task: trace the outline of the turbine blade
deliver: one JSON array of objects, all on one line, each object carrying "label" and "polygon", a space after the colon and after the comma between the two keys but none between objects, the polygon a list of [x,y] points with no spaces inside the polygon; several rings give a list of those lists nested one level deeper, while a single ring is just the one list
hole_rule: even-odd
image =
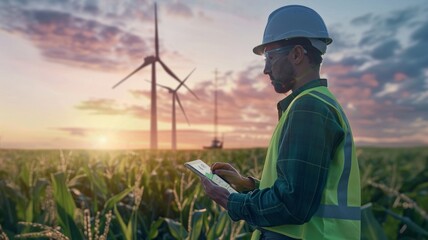
[{"label": "turbine blade", "polygon": [[157,4],[156,1],[154,5],[155,15],[155,52],[157,59],[159,56],[159,51],[158,34],[158,29],[157,12]]},{"label": "turbine blade", "polygon": [[198,100],[200,100],[198,96],[190,89],[186,86],[188,85],[184,85],[185,88]]},{"label": "turbine blade", "polygon": [[181,83],[181,80],[172,72],[160,58],[158,58],[159,63],[160,63],[166,72],[176,80]]},{"label": "turbine blade", "polygon": [[145,58],[144,63],[128,75],[123,79],[117,83],[112,87],[112,89],[116,88],[116,87],[125,81],[134,74],[146,66],[152,63],[151,59],[152,58],[149,57]]},{"label": "turbine blade", "polygon": [[190,126],[190,124],[188,118],[186,114],[179,98],[177,92],[174,93],[175,96],[174,96],[176,99],[184,115],[189,126]]},{"label": "turbine blade", "polygon": [[195,98],[199,100],[199,97],[186,85],[184,83],[196,69],[195,67],[188,75],[184,80],[176,89],[177,91],[179,87],[181,87],[182,84]]},{"label": "turbine blade", "polygon": [[176,90],[177,90],[182,86],[183,86],[186,81],[187,81],[190,76],[195,70],[197,68],[194,68],[186,77],[177,87]]},{"label": "turbine blade", "polygon": [[168,90],[168,91],[172,92],[175,91],[171,88],[167,86],[156,83],[156,85],[163,88]]},{"label": "turbine blade", "polygon": [[[162,60],[158,58],[158,60],[167,73],[171,76],[181,84],[182,82],[166,65]],[[184,83],[184,87],[190,92],[191,92],[191,94],[195,96],[195,98],[199,100],[198,96],[186,85]]]},{"label": "turbine blade", "polygon": [[[175,91],[173,89],[167,86],[157,83],[155,84],[158,86],[164,88],[170,91]],[[151,81],[145,80],[146,82],[151,83]]]}]

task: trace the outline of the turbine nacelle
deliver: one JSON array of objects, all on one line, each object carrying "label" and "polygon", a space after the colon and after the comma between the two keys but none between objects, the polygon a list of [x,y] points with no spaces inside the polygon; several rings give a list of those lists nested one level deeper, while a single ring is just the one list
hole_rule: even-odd
[{"label": "turbine nacelle", "polygon": [[144,63],[150,63],[148,64],[156,62],[158,59],[156,56],[149,56],[144,58]]}]

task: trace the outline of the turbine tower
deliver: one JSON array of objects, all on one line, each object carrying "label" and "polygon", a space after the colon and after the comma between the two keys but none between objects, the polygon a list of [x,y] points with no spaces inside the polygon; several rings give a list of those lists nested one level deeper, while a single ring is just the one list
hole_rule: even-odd
[{"label": "turbine tower", "polygon": [[176,150],[177,149],[176,132],[176,101],[177,101],[185,117],[188,124],[190,125],[189,122],[188,118],[180,101],[178,94],[178,90],[183,86],[185,82],[195,70],[194,68],[183,81],[174,89],[171,88],[160,84],[156,84],[159,86],[168,90],[168,92],[172,94],[172,134],[171,138],[172,150]]},{"label": "turbine tower", "polygon": [[[112,87],[113,89],[125,81],[133,75],[145,67],[151,64],[152,68],[151,76],[152,74],[151,87],[151,126],[150,133],[151,131],[150,137],[151,141],[150,146],[151,149],[158,149],[157,126],[157,119],[156,82],[156,62],[160,63],[160,64],[167,73],[176,80],[181,83],[181,81],[161,59],[159,55],[158,27],[157,16],[157,5],[155,2],[154,6],[155,18],[155,54],[144,58],[144,62],[136,69],[116,84]],[[186,89],[190,92],[198,99],[198,98],[187,86],[183,84]]]}]

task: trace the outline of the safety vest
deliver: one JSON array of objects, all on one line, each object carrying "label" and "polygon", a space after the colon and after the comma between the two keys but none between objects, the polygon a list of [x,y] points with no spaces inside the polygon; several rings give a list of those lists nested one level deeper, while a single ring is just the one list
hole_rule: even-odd
[{"label": "safety vest", "polygon": [[[312,96],[333,108],[336,112],[345,134],[343,140],[339,145],[329,166],[327,181],[323,193],[320,206],[317,211],[308,222],[301,225],[284,225],[272,227],[263,227],[267,230],[299,239],[320,240],[318,239],[356,240],[360,240],[360,218],[361,220],[360,208],[361,202],[359,169],[351,129],[344,112],[331,92],[324,85],[306,90],[301,93],[292,101],[287,109],[282,115],[273,134],[268,150],[260,183],[260,189],[272,187],[277,177],[276,165],[278,156],[278,152],[282,129],[294,102],[301,97],[308,94]],[[261,231],[257,230],[253,233],[252,240],[259,239]]]}]

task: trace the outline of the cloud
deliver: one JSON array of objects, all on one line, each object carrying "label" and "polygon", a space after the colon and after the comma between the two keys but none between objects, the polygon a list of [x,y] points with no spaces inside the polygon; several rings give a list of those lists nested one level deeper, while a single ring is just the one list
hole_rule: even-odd
[{"label": "cloud", "polygon": [[387,83],[384,85],[384,89],[376,94],[377,97],[382,97],[386,95],[395,93],[399,90],[400,86],[400,84],[396,83]]},{"label": "cloud", "polygon": [[[19,2],[12,1],[0,4],[1,9],[0,28],[10,33],[19,35],[29,40],[39,49],[42,56],[46,59],[50,61],[63,63],[69,65],[87,68],[107,70],[115,70],[122,69],[131,62],[138,60],[143,56],[151,53],[147,46],[146,41],[139,36],[123,28],[114,25],[112,21],[106,21],[102,19],[101,9],[97,2],[88,1],[83,5],[79,5],[81,2],[72,1],[68,4],[62,3],[56,3],[51,6],[42,8],[29,2],[25,4],[18,5]],[[70,9],[76,9],[79,11],[67,11]],[[47,4],[46,0],[40,2],[43,3]],[[110,11],[109,15],[111,18],[112,14]]]},{"label": "cloud", "polygon": [[0,4],[5,13],[10,12],[14,10],[17,11],[33,9],[44,9],[53,10],[71,13],[78,16],[89,18],[98,18],[109,19],[114,21],[127,20],[129,19],[148,20],[152,21],[154,16],[153,11],[153,2],[149,0],[116,1],[109,1],[93,0],[89,1],[73,0],[62,1],[54,0],[41,0],[35,1],[21,0],[17,1],[13,0],[3,0]]},{"label": "cloud", "polygon": [[83,137],[87,136],[87,132],[89,132],[85,129],[81,128],[65,127],[63,128],[58,128],[57,130],[63,131],[68,133],[73,136]]},{"label": "cloud", "polygon": [[373,19],[373,15],[372,13],[368,13],[361,16],[359,16],[355,18],[350,21],[351,24],[357,26],[363,26],[370,23]]},{"label": "cloud", "polygon": [[[218,122],[221,136],[223,134],[228,138],[247,140],[252,139],[254,145],[257,143],[261,146],[265,145],[269,138],[277,121],[277,115],[276,104],[279,97],[274,91],[267,78],[262,77],[262,71],[263,67],[260,65],[251,65],[245,69],[237,72],[227,71],[218,75],[218,85],[221,86],[229,85],[227,90],[221,87],[217,88],[218,110]],[[191,90],[201,99],[197,101],[194,96],[188,91],[183,88],[177,91],[192,128],[201,129],[207,129],[201,131],[208,135],[212,135],[212,129],[205,126],[214,125],[214,81],[211,79],[206,81],[197,83]],[[115,114],[126,114],[129,116],[137,118],[148,118],[150,110],[144,108],[138,104],[120,107],[117,102],[107,99],[97,99],[85,101],[76,108],[96,114],[112,115]],[[157,110],[159,122],[171,122],[172,95],[167,91],[162,89],[158,89],[157,94]],[[142,90],[134,90],[129,93],[141,102],[141,97],[149,101],[150,91]],[[184,115],[176,104],[176,110],[177,124],[187,125]]]},{"label": "cloud", "polygon": [[428,122],[428,112],[426,108],[428,101],[428,86],[426,78],[426,74],[428,67],[428,57],[422,50],[428,39],[428,24],[424,18],[424,13],[420,9],[413,7],[380,15],[370,13],[351,20],[350,24],[356,27],[366,27],[368,31],[363,31],[358,45],[339,50],[343,57],[339,59],[333,60],[327,56],[323,66],[323,73],[329,77],[330,87],[336,95],[347,113],[354,131],[357,141],[361,144],[392,145],[400,143],[406,144],[427,144],[427,140],[422,140],[419,132],[427,130],[425,125],[410,124],[417,118],[421,122]]},{"label": "cloud", "polygon": [[[428,23],[419,21],[423,13],[416,8],[412,7],[407,9],[404,9],[384,15],[375,15],[371,14],[367,21],[367,27],[371,29],[377,29],[377,31],[364,32],[361,37],[363,39],[366,37],[371,37],[380,40],[375,43],[374,48],[361,49],[359,55],[346,56],[338,61],[326,61],[326,65],[333,65],[338,64],[348,66],[354,66],[353,68],[349,68],[348,77],[360,78],[368,73],[373,74],[379,83],[378,87],[373,90],[381,92],[385,84],[395,80],[399,75],[403,81],[408,80],[413,82],[424,81],[423,71],[428,67],[428,56],[421,51],[423,45],[428,38]],[[410,41],[403,44],[402,36],[409,35],[408,30],[410,30]],[[390,38],[380,39],[385,33],[391,34]],[[403,90],[407,87],[416,87],[411,84],[406,83]],[[351,23],[359,22],[354,19]],[[412,23],[412,28],[407,27]],[[371,59],[363,56],[371,56]],[[419,89],[410,89],[413,91]]]},{"label": "cloud", "polygon": [[[364,34],[359,43],[360,46],[369,46],[392,38],[399,31],[404,27],[407,27],[414,23],[415,17],[421,13],[421,9],[414,7],[410,7],[412,8],[408,8],[395,11],[389,13],[385,16],[379,15],[374,15],[370,14],[355,18],[350,23],[356,26],[363,26],[362,22],[365,26],[369,26],[369,28]],[[369,17],[366,20],[361,20],[365,17]]]},{"label": "cloud", "polygon": [[93,20],[89,20],[76,17],[67,13],[48,10],[35,10],[31,11],[22,11],[23,17],[16,20],[21,22],[21,26],[14,26],[10,25],[5,27],[8,31],[14,34],[18,34],[32,41],[34,45],[40,49],[43,57],[50,61],[61,62],[72,65],[97,69],[119,69],[124,67],[123,63],[139,59],[147,50],[145,41],[138,36],[131,33],[124,32],[115,26],[109,26]]},{"label": "cloud", "polygon": [[335,24],[331,26],[330,25],[328,31],[330,36],[333,40],[332,44],[328,46],[327,53],[328,54],[339,52],[342,50],[351,48],[353,46],[352,43],[351,39],[354,37],[352,33],[348,33],[342,24]]},{"label": "cloud", "polygon": [[[29,40],[39,51],[42,57],[49,61],[82,68],[106,71],[115,71],[128,69],[130,65],[153,53],[152,47],[153,42],[154,2],[146,0],[120,1],[108,2],[96,0],[92,1],[82,1],[78,0],[60,1],[42,0],[38,1],[0,1],[0,29]],[[174,17],[184,17],[188,18],[194,15],[192,9],[183,3],[177,1],[164,4],[167,12]],[[181,60],[186,59],[178,52],[171,52],[161,46],[162,56]],[[140,22],[151,22],[146,24]]]},{"label": "cloud", "polygon": [[[398,39],[399,34],[410,29],[402,29],[403,24],[396,21],[388,15],[380,16],[372,14],[370,18],[372,26],[383,21],[385,26],[396,26],[400,28],[389,32],[390,36],[389,40],[377,42],[372,48],[361,48],[357,45],[352,46],[349,41],[344,48],[337,48],[336,53],[343,54],[342,58],[335,60],[326,55],[323,65],[323,74],[328,75],[330,88],[338,98],[349,118],[359,144],[394,144],[401,139],[408,144],[424,143],[414,125],[407,125],[415,119],[428,120],[428,113],[424,108],[428,100],[424,71],[428,66],[425,61],[425,57],[418,51],[425,40],[427,29],[426,24],[421,22],[413,26],[411,33],[413,37],[411,42],[404,44]],[[281,97],[276,94],[266,77],[262,74],[263,66],[256,64],[248,66],[244,69],[225,72],[219,76],[218,103],[219,127],[226,137],[245,141],[250,139],[255,144],[266,145],[277,121],[276,102]],[[213,125],[214,111],[214,81],[210,79],[195,85],[192,89],[200,98],[198,102],[185,88],[179,91],[180,98],[192,127],[199,129],[199,126]],[[171,95],[166,91],[158,90],[158,120],[164,122],[171,122]],[[133,97],[149,99],[150,91],[131,91]],[[126,114],[136,117],[144,117],[136,113],[145,112],[135,103],[133,112],[128,110]],[[177,110],[177,124],[185,124],[185,119],[181,111]],[[415,22],[413,18],[401,17],[405,22]],[[374,38],[381,38],[385,33],[379,31]],[[407,129],[399,131],[394,137],[393,129]],[[397,138],[397,134],[405,134],[405,138]],[[364,32],[362,38],[374,32]],[[210,130],[200,130],[208,136]],[[358,53],[349,56],[348,52]]]},{"label": "cloud", "polygon": [[168,13],[176,16],[188,18],[193,17],[194,14],[193,13],[191,8],[187,5],[183,3],[178,1],[174,1],[174,2],[167,5],[166,8]]},{"label": "cloud", "polygon": [[131,90],[129,91],[131,95],[135,97],[137,99],[141,99],[141,98],[149,100],[151,96],[151,93],[149,91],[135,90]]},{"label": "cloud", "polygon": [[[419,64],[423,66],[424,67],[428,66],[428,58],[427,54],[423,51],[420,50],[424,49],[424,45],[425,46],[427,41],[428,41],[428,22],[425,22],[425,23],[419,26],[411,35],[412,45],[404,51],[403,52],[403,57],[408,58],[410,59],[406,59],[411,65],[415,65]],[[417,73],[421,73],[425,68],[415,68],[411,69],[417,71]]]},{"label": "cloud", "polygon": [[[234,128],[248,128],[253,127],[264,131],[265,126],[275,124],[277,117],[275,93],[267,80],[263,79],[261,72],[263,68],[262,66],[249,66],[249,67],[232,75],[231,73],[226,73],[221,81],[227,82],[232,84],[227,91],[221,88],[217,90],[219,117],[219,122],[224,125],[227,125]],[[189,109],[205,109],[206,111],[203,120],[200,116],[196,111],[188,116],[192,119],[191,115],[199,116],[198,123],[203,123],[212,122],[213,114],[214,87],[212,81],[207,81],[196,86],[195,91],[198,96],[206,96],[204,102],[200,101],[186,102],[195,106]],[[219,86],[225,85],[219,82]]]},{"label": "cloud", "polygon": [[411,7],[409,8],[403,9],[395,11],[394,11],[385,18],[381,18],[380,24],[381,23],[387,29],[392,29],[390,30],[396,29],[400,27],[405,26],[414,19],[415,14],[419,13],[420,9],[415,7]]},{"label": "cloud", "polygon": [[77,105],[76,108],[80,110],[88,111],[92,114],[99,115],[114,115],[125,114],[129,112],[129,111],[130,110],[125,107],[119,107],[115,100],[109,99],[93,99],[85,101],[84,101]]},{"label": "cloud", "polygon": [[400,45],[398,41],[394,39],[393,39],[383,42],[373,49],[372,52],[371,56],[375,59],[376,59],[380,60],[387,59],[393,56],[396,51],[400,49]]},{"label": "cloud", "polygon": [[427,41],[428,39],[428,23],[425,23],[415,31],[411,36],[412,39],[419,42],[423,41]]},{"label": "cloud", "polygon": [[[367,13],[349,21],[350,27],[344,23],[333,25],[330,32],[334,39],[333,47],[326,54],[323,65],[323,74],[328,76],[330,89],[335,93],[348,115],[356,137],[362,143],[394,143],[405,140],[409,143],[424,142],[421,133],[426,132],[428,117],[428,83],[427,79],[428,57],[424,50],[428,37],[428,25],[423,8],[412,7],[382,14]],[[153,39],[146,39],[135,33],[135,28],[127,27],[128,19],[138,19],[142,21],[153,21],[153,5],[151,1],[118,1],[114,2],[73,0],[67,1],[18,1],[6,0],[0,2],[0,29],[21,36],[31,41],[47,60],[86,68],[115,70],[153,53],[148,47]],[[219,127],[226,138],[235,141],[252,141],[265,146],[277,121],[276,102],[282,96],[276,94],[266,78],[262,75],[263,66],[253,64],[241,69],[236,69],[220,74],[218,91]],[[202,129],[213,124],[214,110],[214,91],[213,78],[195,85],[192,89],[200,98],[199,102],[186,89],[180,89],[179,95],[192,127]],[[142,99],[146,102],[150,101],[150,91],[131,91],[130,94],[136,98],[134,103],[123,103],[117,99],[94,98],[76,104],[76,108],[89,114],[112,116],[121,114],[137,118],[148,118],[151,110],[140,103]],[[158,89],[158,121],[171,122],[171,94],[162,89]],[[168,14],[177,17],[200,17],[204,12],[193,11],[189,6],[177,1],[169,1],[165,8]],[[212,133],[208,130],[185,130],[179,129],[187,145],[187,138],[195,138],[202,142],[204,138],[212,138]],[[84,136],[95,129],[82,129],[71,127],[58,128],[75,136]],[[133,140],[146,133],[142,131],[132,132],[118,130]],[[178,109],[177,118],[178,124],[186,124],[183,114]],[[149,33],[139,33],[152,37],[152,29]],[[168,135],[168,131],[164,131],[165,139]]]},{"label": "cloud", "polygon": [[[131,149],[150,148],[150,130],[117,130],[97,128],[63,127],[62,128],[56,128],[57,131],[68,133],[69,135],[60,140],[63,142],[67,142],[67,146],[62,146],[62,148],[106,148]],[[177,145],[179,148],[192,149],[201,149],[205,146],[209,146],[213,137],[212,132],[207,131],[195,130],[177,129]],[[267,144],[267,140],[254,134],[240,133],[225,133],[218,136],[224,142],[224,146],[228,148],[243,148],[242,144],[245,140],[245,147],[256,147]],[[164,149],[171,149],[171,131],[167,130],[159,130],[158,133],[159,148]],[[105,142],[106,146],[99,146],[100,136],[102,137]],[[76,135],[75,132],[85,133],[81,135]]]}]

